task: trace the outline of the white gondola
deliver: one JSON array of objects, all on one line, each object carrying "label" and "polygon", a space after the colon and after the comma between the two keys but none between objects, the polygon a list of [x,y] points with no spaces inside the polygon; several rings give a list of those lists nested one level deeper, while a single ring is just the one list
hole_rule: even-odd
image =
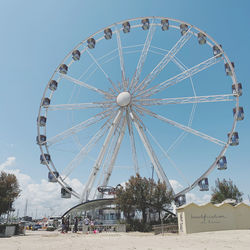
[{"label": "white gondola", "polygon": [[50,171],[48,174],[48,182],[52,182],[53,183],[57,182],[57,178],[59,177],[59,173],[55,171],[56,172],[51,173]]},{"label": "white gondola", "polygon": [[[227,64],[226,62],[225,67],[225,71],[227,75],[232,76],[232,71],[228,62]],[[235,63],[231,62],[232,67],[234,68],[234,64]]]},{"label": "white gondola", "polygon": [[227,161],[225,156],[222,156],[217,162],[217,169],[219,170],[223,170],[227,169]]},{"label": "white gondola", "polygon": [[221,57],[222,55],[222,49],[221,51],[222,45],[219,45],[219,47],[216,45],[214,45],[213,48],[213,55],[217,57]]},{"label": "white gondola", "polygon": [[[239,121],[244,119],[244,112],[243,107],[239,107],[237,116],[237,120]],[[234,108],[233,110],[233,114],[235,117],[236,113],[236,108]]]},{"label": "white gondola", "polygon": [[40,116],[40,119],[37,118],[37,120],[39,124],[40,127],[44,127],[46,124],[46,122],[47,118],[43,116]]},{"label": "white gondola", "polygon": [[44,107],[45,106],[49,106],[50,104],[50,99],[46,97],[46,98],[43,99],[42,106]]},{"label": "white gondola", "polygon": [[81,54],[79,50],[74,50],[72,53],[72,57],[74,61],[76,61],[80,60],[80,58]]},{"label": "white gondola", "polygon": [[198,32],[198,40],[199,44],[203,45],[204,44],[206,43],[206,35],[204,33],[200,32],[199,34]]},{"label": "white gondola", "polygon": [[[233,132],[232,136],[229,142],[230,147],[231,146],[235,146],[239,145],[239,137],[238,132]],[[228,138],[230,135],[231,134],[228,134]]]},{"label": "white gondola", "polygon": [[169,29],[169,23],[168,19],[162,19],[161,22],[161,27],[163,31],[165,31]]},{"label": "white gondola", "polygon": [[144,30],[148,30],[150,26],[149,21],[149,19],[145,18],[147,19],[142,19],[141,21],[142,25],[142,29]]},{"label": "white gondola", "polygon": [[209,189],[208,178],[203,178],[205,179],[200,180],[198,184],[199,188],[200,186],[200,191],[208,191]]},{"label": "white gondola", "polygon": [[242,96],[243,91],[242,90],[242,84],[240,83],[236,84],[233,84],[232,87],[232,92],[234,96]]},{"label": "white gondola", "polygon": [[65,188],[61,188],[61,198],[67,198],[65,199],[71,198],[71,194],[72,188],[71,187],[67,187],[67,189],[71,192],[68,192]]},{"label": "white gondola", "polygon": [[184,23],[180,24],[181,35],[183,36],[188,30],[188,25],[186,24],[182,24]]},{"label": "white gondola", "polygon": [[88,46],[88,48],[92,49],[96,47],[95,46],[96,42],[94,38],[90,38],[87,40]]},{"label": "white gondola", "polygon": [[61,74],[67,74],[68,68],[69,67],[65,64],[62,64],[61,66],[60,64],[59,71]]},{"label": "white gondola", "polygon": [[46,165],[47,162],[49,165],[51,158],[49,154],[44,154],[44,156],[42,155],[40,155],[40,163],[44,165]]},{"label": "white gondola", "polygon": [[123,32],[125,33],[129,33],[130,31],[130,23],[129,22],[125,22],[122,24],[123,28]]},{"label": "white gondola", "polygon": [[183,205],[186,204],[186,197],[184,193],[183,195],[181,195],[175,198],[175,205],[178,207]]},{"label": "white gondola", "polygon": [[44,143],[46,140],[46,136],[45,135],[41,135],[38,137],[37,135],[36,140],[38,145],[40,145],[44,144]]},{"label": "white gondola", "polygon": [[55,91],[56,90],[58,85],[57,81],[53,80],[51,80],[49,84],[49,88],[51,91]]},{"label": "white gondola", "polygon": [[108,40],[112,38],[112,30],[109,28],[108,28],[104,30],[104,36],[106,40]]}]

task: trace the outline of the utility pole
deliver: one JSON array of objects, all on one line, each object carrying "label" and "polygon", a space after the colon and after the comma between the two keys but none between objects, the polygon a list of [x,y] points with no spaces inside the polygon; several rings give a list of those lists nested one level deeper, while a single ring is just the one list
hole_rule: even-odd
[{"label": "utility pole", "polygon": [[28,203],[28,199],[26,199],[24,213],[24,217],[28,216],[27,215]]}]

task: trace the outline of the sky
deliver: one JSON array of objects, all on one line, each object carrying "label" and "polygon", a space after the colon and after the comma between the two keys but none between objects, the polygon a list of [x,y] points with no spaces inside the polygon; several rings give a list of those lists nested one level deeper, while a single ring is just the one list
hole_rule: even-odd
[{"label": "sky", "polygon": [[[210,1],[186,0],[168,0],[128,1],[113,0],[79,1],[75,0],[69,1],[16,1],[12,0],[6,1],[0,0],[0,48],[1,56],[0,65],[1,73],[0,112],[1,118],[0,131],[0,170],[16,174],[22,190],[21,195],[15,203],[15,208],[21,217],[24,213],[25,202],[28,200],[28,214],[34,217],[56,214],[61,214],[78,202],[75,198],[68,200],[60,198],[60,189],[59,185],[47,182],[47,169],[39,161],[40,151],[35,141],[37,133],[36,121],[43,92],[54,71],[68,53],[80,42],[99,30],[114,23],[131,18],[150,16],[159,16],[179,19],[192,24],[206,32],[222,45],[230,60],[235,63],[235,70],[238,81],[243,84],[243,95],[240,99],[240,106],[244,107],[245,119],[237,124],[240,140],[239,146],[230,148],[227,152],[228,169],[222,173],[215,170],[208,178],[212,187],[216,178],[230,178],[244,194],[244,200],[248,201],[249,189],[250,164],[249,143],[250,139],[249,126],[249,88],[248,84],[249,74],[249,46],[250,42],[249,23],[250,2],[246,0],[235,1],[231,0]],[[188,135],[180,146],[171,155],[182,169],[185,162],[186,168],[182,171],[192,180],[196,179],[198,174],[209,166],[216,156],[214,152],[218,152],[218,146],[198,142]],[[228,110],[226,104],[216,104],[210,107],[198,105],[195,115],[193,126],[218,137],[223,139],[232,125],[232,118],[230,124],[227,115],[232,113],[231,105]],[[230,93],[231,82],[220,74],[220,68],[216,68],[202,75],[208,84],[197,88],[202,95],[219,94],[219,90],[227,85],[229,91],[224,93]],[[132,154],[127,151],[129,147],[122,146],[122,153],[116,164],[117,168],[114,172],[114,178],[111,184],[115,185],[124,181],[131,175],[131,163],[126,160],[126,155]],[[51,117],[51,126],[47,132],[52,134],[71,123],[79,122],[79,115],[76,111],[74,120],[66,118],[66,114],[61,113]],[[71,148],[63,145],[53,150],[53,156],[60,166],[77,152],[77,147]],[[160,134],[166,127],[162,122],[158,130],[158,125],[146,117],[144,122],[157,136],[162,144],[169,139],[174,139],[175,132]],[[184,63],[191,66],[203,58],[208,58],[206,51],[191,55],[183,50],[177,57]],[[70,185],[79,191],[83,188],[87,171],[78,170],[68,180]],[[172,119],[181,122],[188,119],[190,110],[183,107],[173,108],[166,111]],[[198,192],[197,188],[187,195],[188,200],[200,203],[209,201],[211,192]],[[150,163],[141,144],[138,148],[139,160],[147,167],[147,175],[151,174]],[[157,46],[162,47],[172,40],[163,40],[163,35],[157,33],[154,42]],[[178,190],[184,185],[178,177],[170,174],[171,184]],[[69,100],[68,89],[64,88],[56,97],[58,101]],[[96,57],[114,45],[112,40],[109,45],[103,42],[103,46],[96,50]],[[145,70],[149,70],[153,63],[157,62],[157,57],[152,56],[145,64]],[[144,41],[147,33],[141,31],[135,35],[138,40]],[[95,77],[89,78],[93,81],[102,77],[98,71]],[[85,134],[80,135],[83,141],[90,138]],[[81,99],[82,94],[72,96],[78,101]],[[193,77],[194,85],[198,82],[199,78]],[[209,112],[211,107],[219,113]],[[67,85],[71,92],[75,88]],[[132,69],[133,63],[130,59],[129,63]],[[90,61],[85,60],[85,68]],[[175,72],[177,68],[169,66]],[[95,158],[95,153],[88,158]],[[191,90],[185,88],[186,94]],[[182,92],[178,92],[179,96],[183,96]],[[117,72],[113,69],[115,78]],[[89,95],[86,100],[93,98]],[[87,166],[92,160],[88,159]],[[215,82],[221,82],[222,86]]]}]

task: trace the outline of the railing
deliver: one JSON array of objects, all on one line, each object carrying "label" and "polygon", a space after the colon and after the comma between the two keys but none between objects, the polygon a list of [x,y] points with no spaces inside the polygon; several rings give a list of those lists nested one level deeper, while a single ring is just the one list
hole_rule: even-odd
[{"label": "railing", "polygon": [[158,234],[163,233],[161,234],[168,233],[178,233],[178,225],[176,224],[160,224],[158,225],[153,225],[153,230],[155,235]]}]

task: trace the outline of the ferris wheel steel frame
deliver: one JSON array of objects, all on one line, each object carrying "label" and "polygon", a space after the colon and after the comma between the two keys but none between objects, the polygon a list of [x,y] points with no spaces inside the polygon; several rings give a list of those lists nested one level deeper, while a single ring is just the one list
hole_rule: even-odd
[{"label": "ferris wheel steel frame", "polygon": [[[145,114],[155,119],[161,120],[188,133],[190,133],[222,146],[221,151],[209,168],[191,184],[176,194],[175,197],[185,194],[197,186],[199,182],[210,174],[215,168],[219,160],[225,153],[229,145],[236,127],[239,108],[239,94],[227,94],[204,96],[183,97],[173,98],[151,98],[157,93],[177,84],[185,79],[190,78],[194,75],[220,62],[228,63],[231,74],[231,78],[234,85],[238,88],[238,84],[233,65],[220,45],[210,36],[205,32],[195,26],[183,21],[171,18],[150,16],[125,20],[111,25],[101,29],[81,42],[67,55],[56,69],[46,87],[39,108],[37,127],[38,141],[39,146],[49,172],[57,179],[57,181],[63,188],[76,197],[82,202],[89,199],[89,195],[106,154],[111,153],[110,163],[104,176],[101,186],[107,186],[111,174],[124,136],[127,124],[132,153],[132,160],[135,168],[135,172],[139,172],[136,146],[133,126],[134,126],[156,171],[158,178],[162,181],[166,182],[168,188],[173,189],[158,159],[156,154],[149,141],[143,127],[144,125],[138,114]],[[235,100],[236,113],[233,119],[233,125],[226,142],[217,139],[184,125],[171,120],[166,117],[157,114],[148,109],[148,106],[176,104],[215,102],[227,102]],[[194,36],[198,37],[198,33],[204,34],[206,38],[206,44],[212,48],[215,46],[220,49],[220,54],[212,57],[190,68],[184,68],[181,73],[154,86],[149,87],[150,84],[170,62],[176,60],[176,55],[187,42]],[[96,123],[108,119],[101,128],[81,150],[78,154],[66,168],[65,175],[55,176],[54,172],[58,172],[54,164],[52,158],[49,163],[45,158],[45,154],[49,154],[49,147],[54,144]],[[151,43],[156,29],[162,27],[161,20],[169,20],[169,27],[180,31],[180,25],[184,24],[189,27],[170,50],[166,52],[164,56],[149,74],[144,79],[140,80],[141,73],[148,54],[151,49]],[[44,142],[39,140],[41,135],[46,135],[47,126],[41,127],[39,123],[41,115],[47,117],[48,111],[65,110],[95,109],[96,108],[102,108],[103,110],[92,117],[48,139]],[[130,29],[142,28],[142,24],[138,22],[144,19],[150,20],[148,31],[134,74],[130,82],[126,77],[126,73],[124,61],[124,49],[120,33],[124,28],[122,25],[126,22],[131,23]],[[43,101],[47,97],[51,100],[55,91],[49,89],[50,82],[56,79],[59,83],[61,79],[65,79],[73,83],[103,96],[106,100],[102,102],[64,104],[44,105]],[[97,68],[102,71],[105,77],[110,84],[110,89],[107,91],[96,87],[84,81],[75,78],[67,74],[59,73],[60,66],[64,64],[69,68],[75,61],[70,58],[74,50],[79,50],[81,55],[86,52],[92,59]],[[116,35],[117,48],[108,53],[111,55],[114,51],[118,52],[121,74],[121,82],[116,85],[111,79],[109,75],[104,71],[101,65],[91,52],[88,43],[89,39],[95,38],[95,46],[104,39],[103,32],[108,29],[112,29],[112,35]],[[104,142],[83,190],[81,193],[74,190],[70,190],[68,185],[65,180],[78,163],[105,134],[107,133]],[[130,100],[126,99],[127,105],[119,104],[116,97],[125,92],[129,93]],[[107,153],[114,131],[118,131],[114,142],[113,151]]]}]

